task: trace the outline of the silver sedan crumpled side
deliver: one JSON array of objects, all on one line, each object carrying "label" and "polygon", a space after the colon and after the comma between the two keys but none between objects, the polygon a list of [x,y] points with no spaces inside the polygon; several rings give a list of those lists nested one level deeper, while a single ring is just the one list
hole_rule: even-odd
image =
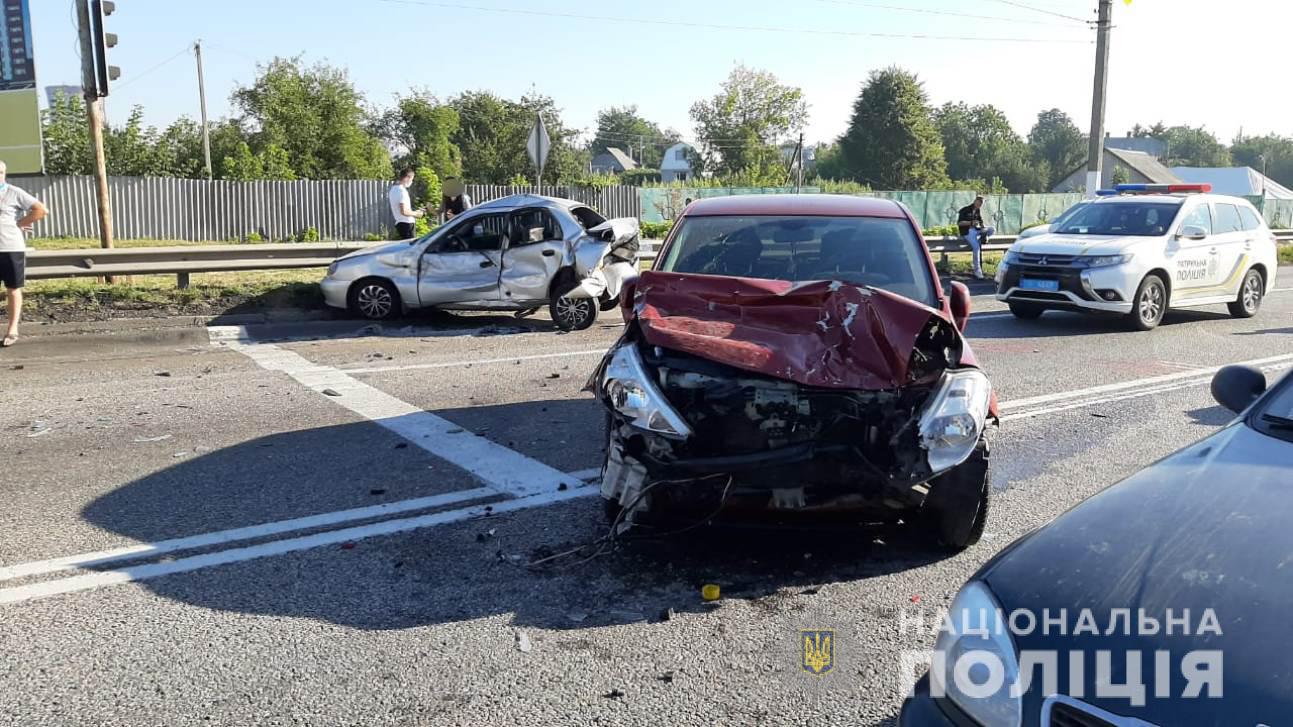
[{"label": "silver sedan crumpled side", "polygon": [[421,238],[378,245],[341,257],[330,266],[321,286],[327,304],[369,319],[384,320],[414,309],[532,312],[546,305],[556,326],[566,331],[590,328],[599,312],[616,307],[623,284],[637,275],[639,223],[631,218],[608,220],[581,202],[535,195],[514,195],[477,206]]}]

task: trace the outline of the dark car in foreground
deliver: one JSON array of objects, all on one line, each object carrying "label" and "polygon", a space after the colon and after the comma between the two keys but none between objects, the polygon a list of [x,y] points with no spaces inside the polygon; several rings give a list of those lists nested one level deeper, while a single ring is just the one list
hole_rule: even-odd
[{"label": "dark car in foreground", "polygon": [[960,591],[943,622],[927,675],[904,705],[900,724],[1081,727],[1111,725],[1286,725],[1293,714],[1293,621],[1288,610],[1293,602],[1293,374],[1265,394],[1266,381],[1261,371],[1229,366],[1215,374],[1212,393],[1221,404],[1243,415],[1219,432],[1172,455],[1082,503],[1048,525],[1015,542],[985,566]]},{"label": "dark car in foreground", "polygon": [[661,250],[656,266],[625,291],[626,330],[589,383],[609,411],[608,444],[601,491],[617,524],[748,514],[779,520],[835,515],[857,522],[921,521],[946,545],[959,548],[976,543],[982,532],[990,494],[987,432],[997,416],[991,386],[961,334],[969,315],[969,292],[959,283],[944,292],[914,219],[902,205],[886,200],[811,195],[738,197],[698,201],[686,210]]}]

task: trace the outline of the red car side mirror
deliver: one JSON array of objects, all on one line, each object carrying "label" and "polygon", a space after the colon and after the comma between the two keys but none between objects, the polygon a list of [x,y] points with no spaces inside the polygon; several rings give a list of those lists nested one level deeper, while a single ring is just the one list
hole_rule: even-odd
[{"label": "red car side mirror", "polygon": [[964,334],[970,317],[972,305],[970,292],[967,286],[960,282],[950,282],[950,305],[952,316],[957,327]]}]

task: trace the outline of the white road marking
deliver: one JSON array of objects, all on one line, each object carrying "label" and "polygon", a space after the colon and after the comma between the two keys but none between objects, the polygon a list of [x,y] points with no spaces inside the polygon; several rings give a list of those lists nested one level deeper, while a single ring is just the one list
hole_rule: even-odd
[{"label": "white road marking", "polygon": [[363,520],[372,519],[457,504],[469,501],[496,497],[498,493],[491,488],[476,488],[455,492],[291,519],[173,539],[14,565],[0,568],[0,581],[10,580],[70,570],[92,568],[115,562],[153,557],[171,553],[262,538]]},{"label": "white road marking", "polygon": [[327,392],[329,400],[403,437],[426,451],[467,471],[501,494],[519,497],[555,491],[562,487],[578,487],[582,482],[543,463],[470,432],[448,420],[416,407],[360,381],[333,367],[316,364],[295,353],[271,344],[250,344],[237,341],[216,341],[220,344],[245,354],[263,368],[284,373],[320,394]]},{"label": "white road marking", "polygon": [[507,357],[436,363],[385,366],[339,369],[348,374],[366,374],[418,370],[449,368],[460,368],[468,366],[499,364],[511,364],[515,362],[565,358],[569,357],[602,356],[606,354],[607,348],[600,349]]},{"label": "white road marking", "polygon": [[[1082,389],[1007,401],[999,405],[1000,409],[1004,412],[1085,398],[1138,389],[1203,377],[1211,376],[1229,363],[1217,366],[1205,367],[1183,372],[1098,386]],[[1234,365],[1244,365],[1258,367],[1289,362],[1293,362],[1293,354],[1277,356],[1238,362]]]},{"label": "white road marking", "polygon": [[439,512],[412,518],[392,520],[245,547],[213,552],[167,562],[144,564],[15,587],[0,589],[0,604],[11,604],[108,586],[152,579],[164,576],[339,544],[475,519],[549,505],[598,494],[599,489],[591,487],[581,487],[564,491],[546,493],[499,502],[494,504]]}]

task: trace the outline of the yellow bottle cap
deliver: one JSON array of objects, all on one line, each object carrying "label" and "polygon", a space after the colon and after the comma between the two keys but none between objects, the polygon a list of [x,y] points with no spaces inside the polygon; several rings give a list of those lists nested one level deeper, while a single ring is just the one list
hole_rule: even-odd
[{"label": "yellow bottle cap", "polygon": [[715,601],[719,599],[721,595],[720,586],[716,584],[705,584],[702,588],[701,593],[704,601]]}]

